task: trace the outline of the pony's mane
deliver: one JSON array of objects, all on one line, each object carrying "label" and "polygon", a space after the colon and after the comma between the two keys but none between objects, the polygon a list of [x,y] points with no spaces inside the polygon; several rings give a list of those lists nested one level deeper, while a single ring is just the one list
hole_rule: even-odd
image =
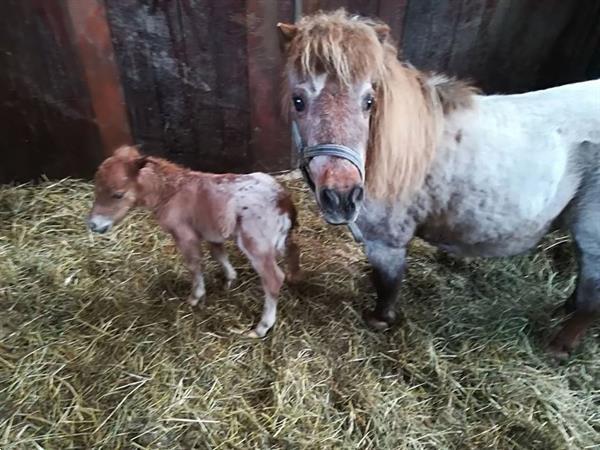
[{"label": "pony's mane", "polygon": [[[314,76],[325,72],[347,86],[371,76],[376,90],[375,108],[371,120],[369,144],[367,149],[366,182],[368,194],[376,198],[402,197],[421,186],[434,155],[442,128],[444,114],[471,106],[474,90],[465,83],[437,75],[429,76],[406,64],[399,61],[396,46],[389,36],[389,28],[383,23],[370,19],[349,15],[342,9],[329,13],[320,13],[302,18],[297,24],[297,31],[288,46],[287,71],[297,71],[303,76]],[[289,104],[290,93],[288,89],[284,91],[284,104]]]},{"label": "pony's mane", "polygon": [[427,84],[436,91],[436,92],[445,115],[457,110],[471,108],[473,105],[473,97],[481,92],[478,88],[463,80],[459,80],[442,74],[432,73],[427,79]]}]

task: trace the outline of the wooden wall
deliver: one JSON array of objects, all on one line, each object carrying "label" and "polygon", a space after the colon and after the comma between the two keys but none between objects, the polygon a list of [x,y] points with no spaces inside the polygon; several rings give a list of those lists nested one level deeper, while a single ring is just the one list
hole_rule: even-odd
[{"label": "wooden wall", "polygon": [[27,180],[45,174],[50,177],[59,177],[71,174],[89,176],[102,155],[102,146],[98,129],[92,120],[93,110],[91,99],[87,91],[77,50],[72,43],[70,21],[66,11],[59,3],[25,0],[3,0],[0,21],[0,182]]},{"label": "wooden wall", "polygon": [[136,139],[146,152],[166,156],[189,166],[215,171],[284,168],[289,164],[287,131],[278,118],[280,112],[278,98],[280,57],[275,26],[278,20],[292,20],[291,2],[224,0],[174,0],[168,1],[146,0],[105,0],[129,111],[129,120]]},{"label": "wooden wall", "polygon": [[462,78],[470,79],[487,93],[508,93],[521,92],[576,81],[600,77],[600,1],[592,0],[384,0],[377,1],[360,0],[303,0],[304,14],[322,9],[327,10],[343,7],[354,13],[379,17],[392,27],[392,35],[399,44],[403,57],[418,68],[439,71]]},{"label": "wooden wall", "polygon": [[600,76],[600,2],[596,0],[159,0],[4,0],[0,25],[0,182],[21,181],[39,177],[90,176],[99,161],[120,143],[137,142],[148,153],[164,156],[191,167],[215,171],[281,170],[292,166],[288,128],[280,118],[278,89],[280,81],[281,59],[275,25],[278,21],[292,21],[295,8],[304,14],[341,7],[365,15],[377,16],[389,23],[406,59],[418,67],[471,79],[486,92],[518,92]]}]

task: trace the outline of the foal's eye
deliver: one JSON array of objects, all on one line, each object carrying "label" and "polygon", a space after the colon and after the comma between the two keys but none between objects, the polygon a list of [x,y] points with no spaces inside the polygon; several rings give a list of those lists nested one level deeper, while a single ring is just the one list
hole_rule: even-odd
[{"label": "foal's eye", "polygon": [[365,98],[363,107],[365,111],[370,111],[372,108],[374,104],[375,99],[374,98],[371,94],[368,94]]},{"label": "foal's eye", "polygon": [[112,194],[112,198],[117,199],[122,199],[124,196],[124,192],[115,192]]},{"label": "foal's eye", "polygon": [[292,99],[293,104],[295,109],[297,112],[301,112],[304,111],[305,107],[305,104],[303,99],[299,96],[294,96]]}]

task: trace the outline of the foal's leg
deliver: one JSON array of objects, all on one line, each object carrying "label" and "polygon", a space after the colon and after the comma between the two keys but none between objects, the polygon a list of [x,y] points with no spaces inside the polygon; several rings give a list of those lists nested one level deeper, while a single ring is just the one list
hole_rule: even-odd
[{"label": "foal's leg", "polygon": [[275,249],[262,242],[257,242],[257,240],[247,235],[242,234],[238,240],[239,246],[249,259],[252,265],[259,275],[261,279],[262,286],[265,293],[265,299],[261,319],[254,329],[247,333],[247,337],[260,338],[264,337],[274,324],[276,319],[277,305],[277,297],[285,277],[283,272],[277,264],[275,257],[276,253]]},{"label": "foal's leg", "polygon": [[229,289],[237,277],[237,273],[231,264],[229,260],[225,249],[223,243],[210,243],[210,252],[212,257],[222,266],[226,282],[226,289]]},{"label": "foal's leg", "polygon": [[195,306],[202,300],[206,293],[201,264],[201,252],[200,241],[193,229],[180,227],[172,232],[177,246],[183,257],[186,266],[193,276],[193,287],[187,301],[191,306]]},{"label": "foal's leg", "polygon": [[365,313],[365,319],[372,328],[379,330],[385,329],[392,325],[396,318],[396,312],[395,307],[399,297],[399,291],[404,275],[406,263],[406,247],[396,247],[377,240],[365,241],[367,257],[372,267],[372,278],[377,294],[376,305],[374,311]]}]

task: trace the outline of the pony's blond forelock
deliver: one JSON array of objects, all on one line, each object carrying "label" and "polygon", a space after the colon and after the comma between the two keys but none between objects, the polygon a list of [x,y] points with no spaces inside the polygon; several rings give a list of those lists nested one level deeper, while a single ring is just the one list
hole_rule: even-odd
[{"label": "pony's blond forelock", "polygon": [[[350,16],[342,9],[329,14],[321,13],[301,19],[297,27],[297,32],[288,53],[288,69],[296,69],[303,76],[315,75],[324,72],[334,76],[341,83],[348,85],[374,72],[381,72],[384,67],[384,52],[379,44],[377,36],[372,26],[367,25],[376,23],[354,16]],[[372,51],[364,52],[365,45],[371,47]]]},{"label": "pony's blond forelock", "polygon": [[[343,9],[330,13],[319,13],[303,18],[298,22],[295,36],[288,45],[287,74],[294,70],[304,76],[314,76],[325,72],[346,86],[370,76],[377,92],[375,107],[371,120],[366,167],[366,185],[369,196],[375,198],[397,199],[407,196],[422,185],[435,153],[442,127],[444,113],[449,105],[470,105],[473,91],[467,87],[463,89],[455,88],[456,84],[446,83],[450,88],[438,93],[437,82],[429,82],[423,73],[400,62],[395,45],[387,36],[378,36],[376,29],[380,22],[349,15]],[[284,90],[284,104],[288,106],[291,93],[286,86]]]}]

